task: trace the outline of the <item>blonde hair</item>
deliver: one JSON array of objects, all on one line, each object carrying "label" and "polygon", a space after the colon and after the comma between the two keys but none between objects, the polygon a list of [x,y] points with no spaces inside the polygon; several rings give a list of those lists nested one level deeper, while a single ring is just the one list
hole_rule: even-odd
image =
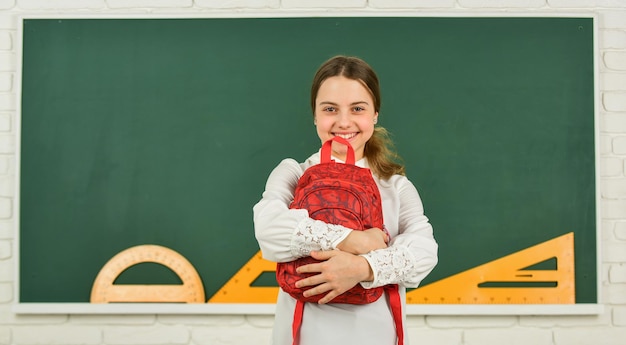
[{"label": "blonde hair", "polygon": [[[315,112],[315,102],[318,91],[323,81],[330,77],[341,76],[361,82],[368,90],[373,99],[375,112],[379,111],[381,103],[380,86],[378,78],[375,72],[366,62],[359,58],[339,55],[328,60],[321,65],[314,77],[311,88],[311,105],[314,116]],[[367,158],[370,169],[380,178],[385,180],[396,174],[405,175],[405,168],[400,157],[395,150],[393,142],[388,131],[384,128],[380,126],[376,126],[373,134],[366,144],[364,150],[364,156]]]}]

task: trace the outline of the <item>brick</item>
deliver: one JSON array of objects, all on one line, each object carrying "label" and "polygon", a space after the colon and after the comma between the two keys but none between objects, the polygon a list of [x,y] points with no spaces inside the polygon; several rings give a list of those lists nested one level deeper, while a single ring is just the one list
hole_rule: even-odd
[{"label": "brick", "polygon": [[10,172],[8,171],[14,172],[15,170],[15,156],[11,155],[0,155],[0,174]]},{"label": "brick", "polygon": [[554,329],[554,344],[557,345],[583,344],[604,345],[623,345],[626,337],[626,327],[622,328],[594,328],[581,327],[577,328],[572,328]]},{"label": "brick", "polygon": [[411,340],[411,344],[415,343],[419,345],[456,345],[463,344],[463,331],[459,330],[419,328],[415,328],[407,327],[407,337]]},{"label": "brick", "polygon": [[11,220],[0,220],[0,239],[13,239],[14,225],[13,221]]},{"label": "brick", "polygon": [[620,30],[610,29],[608,30],[600,30],[600,46],[604,49],[626,49],[626,31]]},{"label": "brick", "polygon": [[463,345],[470,345],[495,344],[520,345],[525,345],[529,344],[538,345],[552,345],[552,331],[549,329],[468,329],[464,330]]},{"label": "brick", "polygon": [[599,11],[600,15],[599,18],[599,22],[603,29],[626,29],[626,11],[619,11],[614,9],[610,10],[605,10]]},{"label": "brick", "polygon": [[[167,344],[171,345],[176,344],[189,344],[190,333],[186,326],[177,325],[175,326],[148,326],[144,327],[140,326],[135,326],[131,327],[125,326],[111,326],[104,329],[104,343],[112,345],[121,344],[125,345],[129,344],[138,345],[147,344],[154,345]],[[238,327],[234,328],[240,332],[242,330]]]},{"label": "brick", "polygon": [[601,87],[603,91],[626,91],[626,73],[618,73],[611,72],[607,73],[600,73],[601,79]]},{"label": "brick", "polygon": [[16,109],[16,97],[14,94],[10,93],[0,93],[0,111],[11,111]]},{"label": "brick", "polygon": [[[12,118],[10,113],[0,113],[0,132],[10,132],[12,128]],[[5,171],[0,168],[0,173],[5,173]]]},{"label": "brick", "polygon": [[609,51],[604,53],[603,58],[604,63],[606,67],[610,70],[621,71],[626,71],[626,52],[620,51]]},{"label": "brick", "polygon": [[612,144],[613,152],[616,154],[621,155],[626,154],[626,136],[620,136],[614,138]]},{"label": "brick", "polygon": [[[14,297],[13,292],[13,284],[11,283],[0,283],[0,303],[7,303],[12,302]],[[0,344],[2,344],[1,341]]]},{"label": "brick", "polygon": [[11,282],[14,280],[15,276],[14,277],[15,269],[15,263],[11,260],[0,260],[0,282]]},{"label": "brick", "polygon": [[133,314],[117,315],[82,314],[77,314],[75,315],[70,315],[70,320],[72,324],[79,325],[92,325],[96,324],[117,325],[153,325],[156,320],[156,315],[137,315]]},{"label": "brick", "polygon": [[612,133],[626,133],[626,113],[606,113],[601,116],[602,124],[602,128],[601,126],[603,132]]},{"label": "brick", "polygon": [[102,344],[102,333],[99,327],[93,326],[75,326],[63,324],[54,326],[40,325],[35,327],[31,326],[17,326],[13,327],[13,341],[17,344],[36,344],[61,345]]},{"label": "brick", "polygon": [[458,0],[459,7],[474,8],[539,8],[545,6],[545,0],[480,0]]},{"label": "brick", "polygon": [[613,321],[614,325],[619,326],[626,326],[626,306],[616,306],[614,307],[613,308]]},{"label": "brick", "polygon": [[12,90],[13,86],[13,74],[9,72],[3,72],[5,73],[0,73],[0,92],[9,92]]},{"label": "brick", "polygon": [[0,50],[10,50],[13,48],[12,37],[10,32],[0,32]]},{"label": "brick", "polygon": [[616,223],[614,232],[616,239],[621,240],[626,240],[626,222],[619,222],[617,223]]},{"label": "brick", "polygon": [[517,322],[517,317],[513,316],[428,316],[426,319],[426,324],[433,328],[452,328],[475,327],[509,327],[514,326]]},{"label": "brick", "polygon": [[235,8],[279,8],[281,4],[280,5],[280,0],[194,0],[194,4],[199,7],[219,9],[217,8],[226,8],[230,9]]},{"label": "brick", "polygon": [[272,331],[271,328],[255,328],[248,325],[238,327],[197,327],[192,330],[192,340],[193,344],[198,345],[227,344],[270,344],[271,335]]},{"label": "brick", "polygon": [[[621,178],[617,179],[605,179],[601,185],[602,197],[609,199],[613,199],[626,198],[626,178]],[[2,187],[1,178],[0,181],[0,196],[2,191],[1,185]]]},{"label": "brick", "polygon": [[7,219],[11,217],[12,215],[12,198],[0,197],[0,219]]},{"label": "brick", "polygon": [[4,345],[4,344],[8,345],[12,343],[11,340],[11,329],[8,327],[0,327],[0,344]]},{"label": "brick", "polygon": [[622,263],[626,262],[626,242],[619,242],[605,241],[602,245],[602,261],[606,263],[609,262],[618,263]]},{"label": "brick", "polygon": [[600,173],[602,177],[610,177],[623,176],[624,172],[623,165],[624,167],[624,160],[620,158],[612,157],[606,158],[600,158]]},{"label": "brick", "polygon": [[608,220],[601,220],[601,223],[600,228],[601,234],[600,241],[604,242],[605,241],[610,241],[615,240],[614,233],[615,224],[616,222]]},{"label": "brick", "polygon": [[[0,29],[16,30],[17,26],[17,17],[14,15],[0,15]],[[15,1],[10,1],[13,2]]]},{"label": "brick", "polygon": [[368,3],[370,8],[378,8],[393,9],[391,8],[403,9],[412,8],[410,9],[423,8],[454,8],[455,2],[454,0],[389,0],[369,0]]},{"label": "brick", "polygon": [[190,8],[193,4],[193,0],[107,0],[106,2],[109,8],[121,9],[126,8],[126,9],[139,8],[161,8],[165,7],[170,8]]},{"label": "brick", "polygon": [[600,155],[601,154],[611,154],[612,152],[612,144],[613,138],[612,136],[604,135],[600,135],[599,142]]},{"label": "brick", "polygon": [[47,10],[70,9],[78,9],[82,10],[91,9],[102,9],[106,8],[106,0],[49,0],[45,1],[39,0],[19,0],[18,6],[22,9],[29,10]]},{"label": "brick", "polygon": [[0,240],[0,260],[4,260],[9,259],[12,255],[12,242],[7,240]]},{"label": "brick", "polygon": [[14,53],[5,51],[0,51],[0,72],[12,72],[16,71],[16,57]]},{"label": "brick", "polygon": [[622,219],[626,218],[626,200],[603,200],[601,203],[601,217],[607,219]]},{"label": "brick", "polygon": [[295,8],[358,8],[365,8],[367,5],[367,0],[344,0],[340,1],[332,0],[281,0],[281,7],[286,9]]},{"label": "brick", "polygon": [[0,9],[2,9],[4,10],[13,8],[15,5],[15,0],[0,0]]},{"label": "brick", "polygon": [[626,263],[621,263],[623,264],[614,264],[610,266],[609,273],[609,282],[613,284],[620,283],[626,283]]},{"label": "brick", "polygon": [[596,7],[624,9],[623,0],[547,0],[548,6],[558,8],[594,8]]},{"label": "brick", "polygon": [[3,175],[5,176],[0,175],[0,196],[11,197],[15,196],[15,185],[16,187],[15,179],[13,175]]},{"label": "brick", "polygon": [[426,316],[420,315],[410,315],[412,316],[407,316],[407,328],[416,327],[422,328],[426,326]]},{"label": "brick", "polygon": [[158,315],[158,322],[165,324],[186,324],[210,326],[240,326],[246,324],[246,319],[245,315],[218,315],[220,316],[209,315]]},{"label": "brick", "polygon": [[607,111],[620,112],[626,112],[626,92],[603,92],[602,102],[604,107]]},{"label": "brick", "polygon": [[15,153],[15,138],[13,135],[5,134],[0,133],[0,154],[10,154]]}]

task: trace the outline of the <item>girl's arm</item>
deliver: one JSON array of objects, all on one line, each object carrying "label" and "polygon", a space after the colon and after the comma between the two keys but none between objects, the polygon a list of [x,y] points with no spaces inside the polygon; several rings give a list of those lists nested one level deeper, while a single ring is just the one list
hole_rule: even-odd
[{"label": "girl's arm", "polygon": [[310,251],[329,250],[335,249],[338,244],[350,234],[351,230],[342,226],[329,224],[311,219],[305,209],[288,209],[293,199],[295,188],[303,170],[299,163],[292,159],[285,159],[272,171],[267,181],[262,198],[253,208],[255,235],[265,259],[277,262],[285,262],[292,261],[298,258],[310,255]]},{"label": "girl's arm", "polygon": [[388,284],[401,284],[407,287],[417,287],[424,278],[432,271],[438,260],[437,256],[438,246],[433,236],[432,227],[424,213],[423,205],[415,187],[407,178],[403,176],[393,181],[394,186],[398,191],[399,212],[398,219],[398,234],[392,237],[388,248],[376,250],[363,255],[371,266],[374,276],[374,281],[360,283],[367,288],[382,286]]}]

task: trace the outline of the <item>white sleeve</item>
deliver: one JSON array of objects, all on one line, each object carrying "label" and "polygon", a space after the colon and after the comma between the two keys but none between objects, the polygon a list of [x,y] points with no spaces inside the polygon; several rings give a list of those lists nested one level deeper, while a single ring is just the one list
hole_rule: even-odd
[{"label": "white sleeve", "polygon": [[399,195],[398,234],[392,239],[388,248],[378,250],[362,255],[368,260],[374,275],[374,280],[370,282],[362,282],[361,285],[366,288],[378,287],[388,284],[400,284],[404,286],[413,288],[418,287],[420,283],[432,270],[438,261],[437,256],[438,246],[433,236],[433,229],[424,213],[423,205],[416,189],[409,180],[404,177],[395,182]]},{"label": "white sleeve", "polygon": [[310,218],[306,209],[289,209],[289,205],[293,201],[295,188],[299,179],[303,172],[302,167],[294,159],[285,159],[271,172],[261,199],[253,208],[253,215],[255,235],[265,259],[276,262],[285,262],[292,261],[300,257],[308,256],[311,250],[326,250],[335,249],[337,244],[347,237],[351,230],[342,226],[328,224]]}]

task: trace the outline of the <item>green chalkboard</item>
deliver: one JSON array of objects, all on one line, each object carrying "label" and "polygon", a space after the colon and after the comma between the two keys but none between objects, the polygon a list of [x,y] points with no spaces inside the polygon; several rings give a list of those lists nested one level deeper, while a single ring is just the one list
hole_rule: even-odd
[{"label": "green chalkboard", "polygon": [[[319,18],[49,19],[24,19],[19,162],[19,302],[88,302],[92,283],[102,266],[118,252],[138,244],[159,244],[179,252],[196,267],[209,298],[259,250],[253,234],[252,207],[260,198],[268,174],[285,156],[302,160],[319,148],[308,102],[310,80],[318,65],[335,54],[357,55],[368,61],[380,74],[383,96],[379,123],[389,129],[407,165],[408,175],[419,190],[440,246],[440,262],[424,285],[572,231],[575,235],[576,303],[597,303],[593,18],[442,18],[386,17],[351,18],[327,17]],[[175,282],[170,272],[148,267],[131,271],[124,282]]]}]

